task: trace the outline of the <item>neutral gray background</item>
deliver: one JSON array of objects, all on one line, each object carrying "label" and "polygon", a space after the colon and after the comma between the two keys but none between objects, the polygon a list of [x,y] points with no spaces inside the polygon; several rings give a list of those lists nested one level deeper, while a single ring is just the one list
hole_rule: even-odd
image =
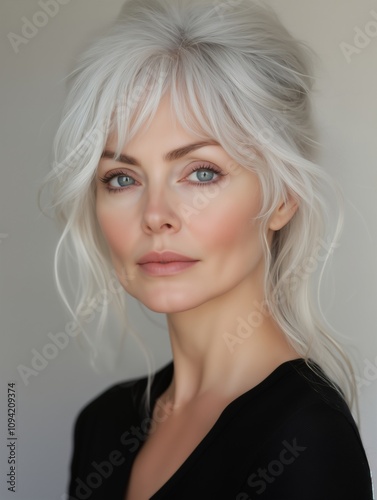
[{"label": "neutral gray background", "polygon": [[[8,39],[9,32],[21,35],[24,19],[44,21],[36,13],[41,12],[43,0],[2,0],[0,8],[1,58],[1,155],[0,238],[1,300],[0,471],[0,498],[24,500],[63,500],[67,482],[73,420],[79,410],[86,402],[112,383],[146,373],[145,359],[133,340],[127,340],[116,368],[110,349],[99,364],[97,372],[92,369],[86,352],[73,340],[36,375],[30,376],[27,385],[21,380],[17,366],[31,367],[34,349],[39,352],[50,342],[48,334],[63,331],[70,318],[57,294],[53,278],[53,254],[59,235],[53,223],[39,212],[36,201],[37,190],[51,160],[51,146],[65,92],[64,77],[72,67],[72,59],[98,31],[103,29],[118,13],[123,0],[65,0],[66,4],[57,4],[59,9],[16,54]],[[377,354],[376,321],[377,272],[376,259],[377,182],[376,153],[377,23],[377,4],[376,0],[271,0],[287,26],[295,35],[309,43],[319,55],[323,65],[318,67],[314,107],[323,146],[322,164],[338,180],[344,191],[346,203],[346,223],[340,246],[335,253],[326,287],[322,294],[324,309],[331,324],[356,345],[352,352],[359,368],[361,409],[361,430],[366,450],[375,476],[377,476]],[[156,369],[166,363],[171,357],[164,317],[146,310],[130,299],[132,325],[140,332],[155,358]],[[8,470],[6,440],[6,388],[9,381],[17,382],[17,489],[15,494],[7,492],[5,475]],[[357,27],[370,33],[369,39],[347,60],[340,46],[343,42],[355,46]],[[108,328],[108,335],[116,342],[119,329],[115,322]],[[231,0],[224,7],[234,6],[238,0]],[[94,320],[87,328],[96,326]]]}]

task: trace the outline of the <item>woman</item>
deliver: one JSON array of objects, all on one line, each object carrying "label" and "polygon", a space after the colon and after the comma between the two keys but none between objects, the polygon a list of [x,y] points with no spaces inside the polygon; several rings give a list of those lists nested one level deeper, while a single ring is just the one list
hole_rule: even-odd
[{"label": "woman", "polygon": [[[213,499],[365,500],[373,498],[369,466],[351,410],[354,394],[353,373],[346,355],[324,328],[310,291],[311,279],[333,250],[341,222],[336,226],[333,238],[328,237],[325,189],[331,184],[327,176],[314,162],[314,136],[309,103],[311,83],[307,48],[292,38],[270,10],[252,1],[229,2],[161,0],[131,0],[126,3],[116,24],[83,54],[74,73],[63,119],[55,140],[56,167],[47,180],[53,182],[55,214],[66,225],[56,255],[68,245],[78,263],[80,288],[74,314],[79,319],[82,306],[95,291],[107,289],[114,271],[123,289],[151,310],[166,313],[173,361],[153,374],[110,387],[82,410],[76,422],[69,492],[69,499]],[[115,295],[120,314],[125,309],[124,294]],[[101,327],[108,309],[102,308]]]}]

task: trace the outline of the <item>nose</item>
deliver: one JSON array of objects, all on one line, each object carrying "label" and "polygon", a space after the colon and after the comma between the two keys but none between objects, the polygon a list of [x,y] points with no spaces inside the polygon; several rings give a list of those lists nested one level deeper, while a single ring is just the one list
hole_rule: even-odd
[{"label": "nose", "polygon": [[151,186],[149,190],[145,194],[142,218],[142,227],[145,232],[149,234],[156,233],[161,233],[166,231],[171,232],[176,232],[180,230],[181,226],[181,222],[179,217],[175,211],[173,206],[179,206],[174,201],[172,193],[170,193],[168,187],[157,189]]}]

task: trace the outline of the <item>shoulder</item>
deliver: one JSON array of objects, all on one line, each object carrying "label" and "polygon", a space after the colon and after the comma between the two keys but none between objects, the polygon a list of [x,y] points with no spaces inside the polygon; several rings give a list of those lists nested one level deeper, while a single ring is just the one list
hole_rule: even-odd
[{"label": "shoulder", "polygon": [[[110,420],[114,424],[118,419],[127,420],[141,417],[142,401],[147,385],[148,379],[147,374],[114,384],[103,391],[84,405],[81,409],[76,419],[76,426],[83,422],[94,421],[99,421],[103,423]],[[167,371],[171,365],[171,362],[153,373],[153,384],[155,385]]]},{"label": "shoulder", "polygon": [[258,449],[249,465],[249,471],[243,490],[245,499],[256,494],[265,500],[274,498],[294,500],[299,499],[345,500],[357,498],[361,500],[368,500],[372,498],[369,464],[362,444],[357,426],[347,405],[339,392],[319,373],[314,372],[304,363],[296,362],[287,364],[273,383],[260,392],[259,402],[266,402],[259,421]]},{"label": "shoulder", "polygon": [[265,402],[266,411],[278,410],[275,415],[282,421],[299,418],[308,418],[316,412],[321,412],[331,419],[347,421],[349,425],[357,430],[355,422],[350,409],[341,392],[333,382],[329,379],[318,365],[311,361],[307,363],[301,358],[281,364],[276,371],[261,384],[260,391],[260,399]]},{"label": "shoulder", "polygon": [[[73,438],[73,450],[71,458],[69,491],[73,494],[77,478],[84,478],[92,472],[92,466],[94,462],[101,463],[105,460],[110,460],[116,454],[123,457],[122,460],[129,460],[130,455],[135,451],[145,437],[141,434],[137,434],[136,445],[129,438],[134,428],[137,432],[142,421],[144,409],[143,400],[148,380],[148,376],[141,376],[122,382],[114,384],[89,401],[80,411],[74,423]],[[171,369],[171,363],[154,373],[153,383],[152,387],[156,387],[168,377]],[[120,469],[117,473],[121,474]]]},{"label": "shoulder", "polygon": [[[274,424],[271,436],[275,441],[277,436],[283,439],[284,435],[304,439],[313,454],[316,449],[320,454],[331,447],[339,453],[342,449],[357,450],[365,457],[358,428],[350,409],[342,395],[326,376],[318,365],[309,366],[302,360],[287,364],[287,369],[285,373],[272,389],[271,393],[275,395],[271,404],[277,410],[274,417]],[[279,397],[275,398],[278,392]]]},{"label": "shoulder", "polygon": [[266,493],[262,498],[270,499],[274,498],[294,500],[304,499],[309,500],[353,500],[357,498],[361,500],[372,500],[371,476],[368,461],[356,425],[351,422],[347,415],[323,402],[317,401],[297,411],[288,418],[280,422],[280,427],[276,428],[266,439],[255,460],[248,478],[248,487],[256,494]]},{"label": "shoulder", "polygon": [[137,419],[140,396],[146,384],[146,377],[140,377],[112,385],[84,405],[76,417],[73,427],[73,451],[71,459],[71,480],[78,476],[84,477],[93,460],[108,456],[111,450],[115,450],[119,448],[121,436]]},{"label": "shoulder", "polygon": [[[356,425],[349,408],[341,393],[318,366],[313,363],[308,364],[302,359],[297,359],[284,363],[275,369],[266,379],[236,400],[234,404],[239,411],[240,420],[244,418],[246,424],[249,418],[259,419],[266,431],[279,428],[289,422],[297,422],[301,419],[309,418],[316,413],[324,414],[323,422],[326,423],[326,418],[348,422],[349,426],[357,430]],[[319,414],[315,421],[319,424]]]},{"label": "shoulder", "polygon": [[[73,433],[74,455],[91,452],[102,452],[110,446],[116,447],[124,433],[134,426],[138,426],[146,416],[144,397],[148,381],[148,376],[141,376],[126,381],[113,384],[83,406],[75,419]],[[170,363],[157,371],[153,374],[152,389],[158,387],[169,375],[172,364]]]},{"label": "shoulder", "polygon": [[147,377],[143,376],[126,381],[116,383],[108,387],[85,404],[81,409],[77,417],[77,422],[86,421],[95,418],[101,420],[106,419],[111,410],[112,415],[121,413],[125,410],[129,411],[134,406],[129,403],[134,403],[137,397],[144,389],[146,387]]}]

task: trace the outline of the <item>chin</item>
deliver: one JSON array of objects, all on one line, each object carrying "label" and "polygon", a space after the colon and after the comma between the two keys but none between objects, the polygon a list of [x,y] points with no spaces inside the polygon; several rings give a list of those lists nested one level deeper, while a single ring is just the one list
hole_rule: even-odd
[{"label": "chin", "polygon": [[192,306],[185,304],[180,305],[178,304],[172,304],[168,305],[159,303],[159,302],[152,301],[150,302],[142,302],[144,306],[153,311],[157,313],[170,314],[182,312],[195,308],[197,306]]},{"label": "chin", "polygon": [[146,307],[152,311],[159,313],[170,314],[182,312],[193,309],[197,307],[201,304],[197,299],[195,301],[194,299],[190,300],[186,297],[178,297],[175,294],[173,297],[169,297],[169,294],[160,294],[159,296],[155,296],[150,298],[146,298],[144,294],[142,298],[136,295],[134,297],[142,303]]}]

